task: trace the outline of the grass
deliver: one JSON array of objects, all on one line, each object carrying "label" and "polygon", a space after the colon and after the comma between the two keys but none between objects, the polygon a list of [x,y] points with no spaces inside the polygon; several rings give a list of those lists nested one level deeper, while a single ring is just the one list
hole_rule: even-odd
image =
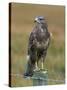
[{"label": "grass", "polygon": [[[47,69],[48,69],[48,77],[49,79],[60,80],[64,80],[65,78],[65,65],[64,44],[65,43],[64,38],[64,7],[62,6],[58,7],[60,6],[50,6],[44,5],[46,6],[42,5],[41,6],[39,5],[34,5],[18,4],[12,4],[11,21],[12,19],[11,24],[11,74],[17,74],[15,73],[23,75],[23,73],[24,73],[27,61],[26,60],[27,51],[28,41],[29,35],[32,30],[32,28],[34,25],[33,23],[34,17],[39,15],[46,16],[48,23],[48,28],[51,33],[52,31],[53,37],[53,39],[51,41],[50,47],[49,47],[46,59],[44,63],[44,68]],[[12,76],[11,81],[12,87],[25,86],[32,86],[32,80],[26,80],[22,77],[14,76]],[[50,82],[49,80],[48,84],[51,85],[59,84],[63,84],[65,83],[59,82]]]}]

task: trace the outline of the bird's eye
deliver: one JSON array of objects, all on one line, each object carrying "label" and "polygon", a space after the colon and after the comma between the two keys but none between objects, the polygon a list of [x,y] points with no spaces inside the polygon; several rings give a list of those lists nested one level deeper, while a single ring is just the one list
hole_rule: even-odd
[{"label": "bird's eye", "polygon": [[42,20],[44,19],[39,19]]}]

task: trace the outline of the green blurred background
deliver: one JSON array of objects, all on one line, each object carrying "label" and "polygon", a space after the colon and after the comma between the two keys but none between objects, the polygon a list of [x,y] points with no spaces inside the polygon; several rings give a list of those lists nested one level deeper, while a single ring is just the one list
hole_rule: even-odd
[{"label": "green blurred background", "polygon": [[[27,62],[26,58],[27,54],[28,39],[31,31],[32,31],[34,24],[34,18],[37,16],[41,16],[41,15],[45,17],[47,21],[48,25],[48,29],[50,33],[51,31],[53,35],[53,37],[51,41],[50,47],[49,47],[46,59],[44,63],[44,68],[47,69],[48,69],[48,78],[50,79],[59,80],[63,80],[64,82],[65,78],[65,59],[64,48],[65,44],[64,46],[65,40],[64,41],[65,34],[64,36],[65,32],[65,7],[63,6],[46,5],[27,4],[19,3],[12,3],[11,12],[11,86],[14,87],[28,86],[32,86],[32,80],[28,80],[24,79],[22,75],[23,75],[26,66],[25,66]],[[48,85],[63,84],[65,83],[63,82],[59,82],[61,81],[56,82],[54,81],[50,81],[49,80]],[[18,73],[19,75],[17,75]],[[19,76],[20,74],[21,76]]]}]

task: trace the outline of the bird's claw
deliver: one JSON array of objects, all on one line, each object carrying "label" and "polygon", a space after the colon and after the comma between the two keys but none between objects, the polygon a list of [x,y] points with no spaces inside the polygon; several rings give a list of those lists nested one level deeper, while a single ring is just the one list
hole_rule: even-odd
[{"label": "bird's claw", "polygon": [[40,69],[41,68],[36,68],[32,71],[36,72],[34,71],[39,71]]}]

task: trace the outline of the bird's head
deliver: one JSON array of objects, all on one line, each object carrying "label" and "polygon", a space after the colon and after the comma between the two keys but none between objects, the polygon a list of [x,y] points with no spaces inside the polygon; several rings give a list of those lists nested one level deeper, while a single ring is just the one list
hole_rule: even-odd
[{"label": "bird's head", "polygon": [[36,16],[34,22],[36,22],[36,26],[38,26],[44,29],[45,28],[47,28],[47,22],[45,18],[46,17],[41,16],[37,16],[37,18]]},{"label": "bird's head", "polygon": [[42,16],[39,16],[35,17],[34,23],[35,22],[37,22],[39,24],[45,23],[45,18]]}]

